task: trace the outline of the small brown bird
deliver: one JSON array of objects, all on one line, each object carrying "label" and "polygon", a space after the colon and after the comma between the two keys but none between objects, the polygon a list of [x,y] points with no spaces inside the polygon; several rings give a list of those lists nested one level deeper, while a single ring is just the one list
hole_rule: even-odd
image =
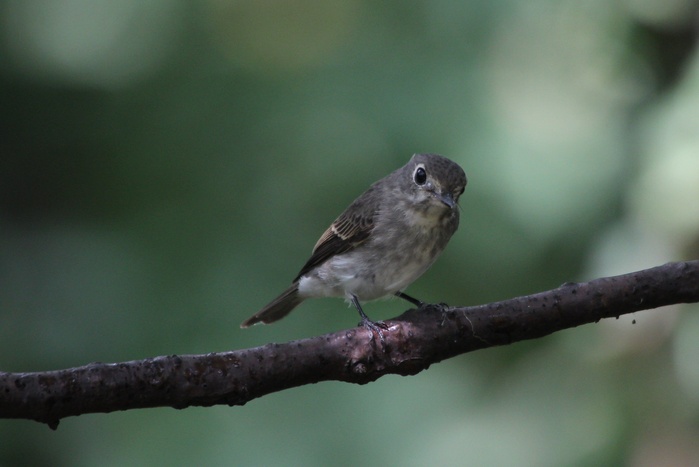
[{"label": "small brown bird", "polygon": [[465,189],[467,178],[462,168],[451,160],[436,154],[415,154],[407,164],[375,183],[352,203],[331,225],[318,240],[309,259],[288,288],[261,310],[240,325],[245,328],[257,323],[270,323],[281,319],[306,299],[321,297],[344,297],[354,305],[361,316],[362,324],[383,337],[379,328],[383,326],[370,320],[361,308],[360,300],[372,300],[393,294],[421,307],[422,302],[403,293],[404,289],[426,271],[442,251],[459,225],[458,199]]}]

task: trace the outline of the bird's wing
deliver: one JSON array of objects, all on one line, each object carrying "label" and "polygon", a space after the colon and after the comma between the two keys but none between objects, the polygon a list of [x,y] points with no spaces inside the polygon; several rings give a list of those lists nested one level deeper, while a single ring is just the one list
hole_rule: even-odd
[{"label": "bird's wing", "polygon": [[333,256],[352,250],[365,241],[369,236],[374,227],[374,220],[379,204],[371,201],[376,197],[368,196],[372,190],[371,188],[351,204],[330,226],[321,236],[315,245],[311,256],[294,280],[295,283],[303,276]]}]

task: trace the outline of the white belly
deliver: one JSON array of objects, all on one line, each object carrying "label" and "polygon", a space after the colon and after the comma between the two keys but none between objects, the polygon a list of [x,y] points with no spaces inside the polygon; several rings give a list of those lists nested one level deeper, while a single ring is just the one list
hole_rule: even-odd
[{"label": "white belly", "polygon": [[374,257],[367,258],[363,252],[351,252],[332,258],[308,275],[303,277],[299,281],[299,294],[305,298],[324,297],[347,297],[354,294],[361,300],[372,300],[387,296],[404,289],[426,271],[433,262],[433,258],[429,258],[425,255],[413,255],[410,259],[402,258],[398,259],[389,257],[378,258]]}]

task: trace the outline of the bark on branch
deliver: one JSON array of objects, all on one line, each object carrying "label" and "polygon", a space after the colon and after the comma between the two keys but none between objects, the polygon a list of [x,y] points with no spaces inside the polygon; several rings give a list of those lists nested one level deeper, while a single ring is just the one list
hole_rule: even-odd
[{"label": "bark on branch", "polygon": [[335,380],[363,384],[373,381],[386,374],[413,375],[442,360],[474,350],[541,337],[557,331],[637,311],[673,304],[699,302],[699,261],[673,263],[625,275],[598,279],[585,283],[567,283],[554,290],[495,303],[470,307],[448,307],[428,305],[419,310],[409,310],[395,319],[386,321],[385,347],[363,327],[281,344],[270,344],[257,348],[202,355],[173,355],[121,363],[93,363],[80,367],[55,371],[28,373],[0,373],[0,418],[24,418],[46,423],[54,430],[62,418],[81,414],[164,406],[182,409],[191,406],[240,405],[269,393],[320,381]]}]

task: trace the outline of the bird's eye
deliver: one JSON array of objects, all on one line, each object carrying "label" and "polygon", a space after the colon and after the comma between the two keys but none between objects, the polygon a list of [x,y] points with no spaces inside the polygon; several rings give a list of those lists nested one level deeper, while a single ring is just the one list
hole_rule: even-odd
[{"label": "bird's eye", "polygon": [[414,180],[417,185],[423,185],[426,183],[427,175],[425,170],[424,167],[420,166],[415,170],[414,175]]}]

